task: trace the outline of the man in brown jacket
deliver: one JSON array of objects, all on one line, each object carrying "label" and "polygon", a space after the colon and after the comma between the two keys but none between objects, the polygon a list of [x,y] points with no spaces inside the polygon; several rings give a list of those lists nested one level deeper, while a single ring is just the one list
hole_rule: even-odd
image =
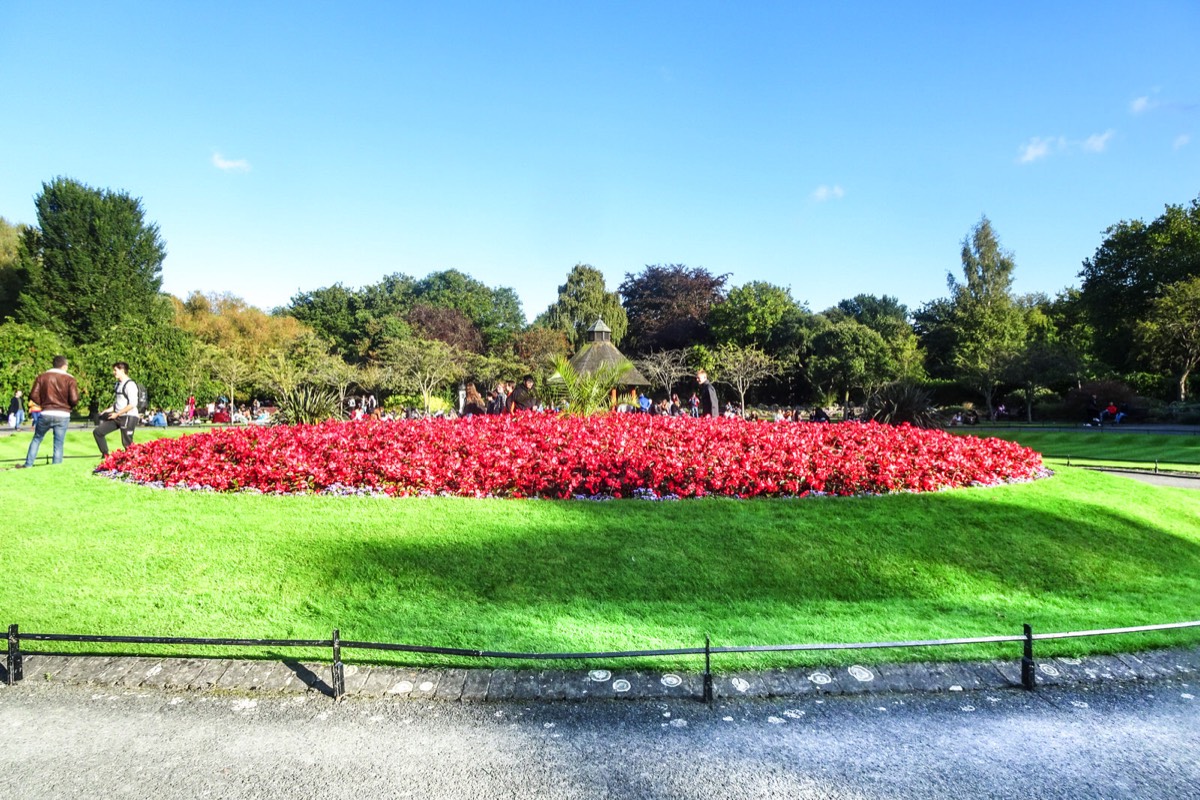
[{"label": "man in brown jacket", "polygon": [[36,378],[30,393],[30,402],[42,408],[23,467],[32,467],[42,440],[47,432],[53,430],[53,464],[61,464],[63,456],[63,447],[72,409],[79,403],[80,395],[76,380],[66,370],[68,361],[65,356],[58,355],[53,358],[53,368],[43,373]]}]

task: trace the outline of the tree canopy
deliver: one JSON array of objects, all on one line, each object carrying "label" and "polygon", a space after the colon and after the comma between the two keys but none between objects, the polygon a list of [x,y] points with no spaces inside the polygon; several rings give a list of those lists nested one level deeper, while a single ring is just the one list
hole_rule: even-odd
[{"label": "tree canopy", "polygon": [[1187,205],[1167,205],[1163,214],[1148,224],[1140,220],[1122,221],[1106,229],[1104,240],[1091,258],[1084,261],[1079,301],[1094,328],[1097,353],[1104,362],[1118,369],[1135,369],[1140,354],[1135,339],[1135,328],[1146,316],[1161,287],[1200,275],[1200,196]]},{"label": "tree canopy", "polygon": [[1151,303],[1149,312],[1138,328],[1138,342],[1150,360],[1175,371],[1178,376],[1178,400],[1187,400],[1188,377],[1200,366],[1200,275],[1165,286]]},{"label": "tree canopy", "polygon": [[619,289],[629,321],[629,351],[638,354],[646,354],[655,350],[684,348],[709,341],[708,319],[711,309],[723,300],[727,275],[715,276],[703,268],[689,268],[681,264],[649,265],[638,275],[627,273]]},{"label": "tree canopy", "polygon": [[37,226],[25,229],[18,248],[19,288],[16,319],[51,330],[79,344],[96,340],[104,330],[123,324],[128,319],[169,321],[170,311],[160,294],[162,265],[167,253],[156,225],[145,220],[141,201],[124,192],[95,189],[65,177],[46,183],[36,200]]},{"label": "tree canopy", "polygon": [[601,318],[611,330],[611,339],[614,345],[619,345],[628,331],[628,318],[618,293],[608,291],[603,274],[598,269],[586,264],[577,264],[568,275],[566,283],[558,287],[558,298],[535,320],[535,324],[561,331],[565,334],[573,350],[578,351],[584,345],[586,330]]}]

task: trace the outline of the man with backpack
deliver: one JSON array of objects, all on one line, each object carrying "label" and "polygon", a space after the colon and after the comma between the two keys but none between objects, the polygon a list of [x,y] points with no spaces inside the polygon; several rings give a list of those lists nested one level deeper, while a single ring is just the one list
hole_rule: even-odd
[{"label": "man with backpack", "polygon": [[139,395],[143,394],[137,384],[127,376],[128,364],[125,362],[117,362],[112,366],[116,381],[113,404],[99,413],[100,421],[93,433],[102,457],[106,457],[109,453],[106,437],[116,430],[121,430],[122,449],[126,449],[133,443],[134,433],[139,421]]}]

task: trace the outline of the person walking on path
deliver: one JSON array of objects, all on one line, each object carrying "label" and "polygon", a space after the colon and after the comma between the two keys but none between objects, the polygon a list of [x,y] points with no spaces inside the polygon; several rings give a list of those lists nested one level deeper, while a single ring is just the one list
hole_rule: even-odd
[{"label": "person walking on path", "polygon": [[100,413],[101,421],[94,430],[93,434],[102,457],[107,457],[109,452],[106,437],[114,431],[121,430],[122,449],[127,449],[133,443],[134,433],[139,421],[138,408],[138,396],[139,388],[136,383],[129,379],[127,372],[128,366],[126,362],[117,362],[112,366],[116,382],[113,404]]},{"label": "person walking on path", "polygon": [[707,372],[702,368],[696,371],[696,378],[699,384],[699,408],[701,417],[719,417],[719,404],[715,388],[708,378]]},{"label": "person walking on path", "polygon": [[67,372],[68,362],[66,356],[58,355],[52,359],[52,368],[37,377],[29,395],[31,404],[38,406],[41,410],[34,427],[34,431],[23,467],[33,467],[42,440],[48,431],[53,431],[53,464],[61,464],[63,457],[63,449],[72,409],[79,403],[80,395],[76,379]]},{"label": "person walking on path", "polygon": [[11,399],[8,410],[8,419],[10,428],[14,430],[18,430],[25,419],[24,402],[21,389],[17,389]]}]

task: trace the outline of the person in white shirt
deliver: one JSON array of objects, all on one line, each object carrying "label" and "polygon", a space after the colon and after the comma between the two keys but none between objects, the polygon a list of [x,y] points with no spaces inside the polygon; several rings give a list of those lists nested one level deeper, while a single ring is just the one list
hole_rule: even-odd
[{"label": "person in white shirt", "polygon": [[128,364],[124,362],[117,362],[112,366],[116,381],[113,405],[100,412],[100,422],[94,430],[94,437],[102,457],[107,457],[109,452],[106,437],[114,431],[121,430],[122,449],[127,449],[133,442],[134,432],[139,422],[138,407],[138,398],[139,386],[127,376]]}]

